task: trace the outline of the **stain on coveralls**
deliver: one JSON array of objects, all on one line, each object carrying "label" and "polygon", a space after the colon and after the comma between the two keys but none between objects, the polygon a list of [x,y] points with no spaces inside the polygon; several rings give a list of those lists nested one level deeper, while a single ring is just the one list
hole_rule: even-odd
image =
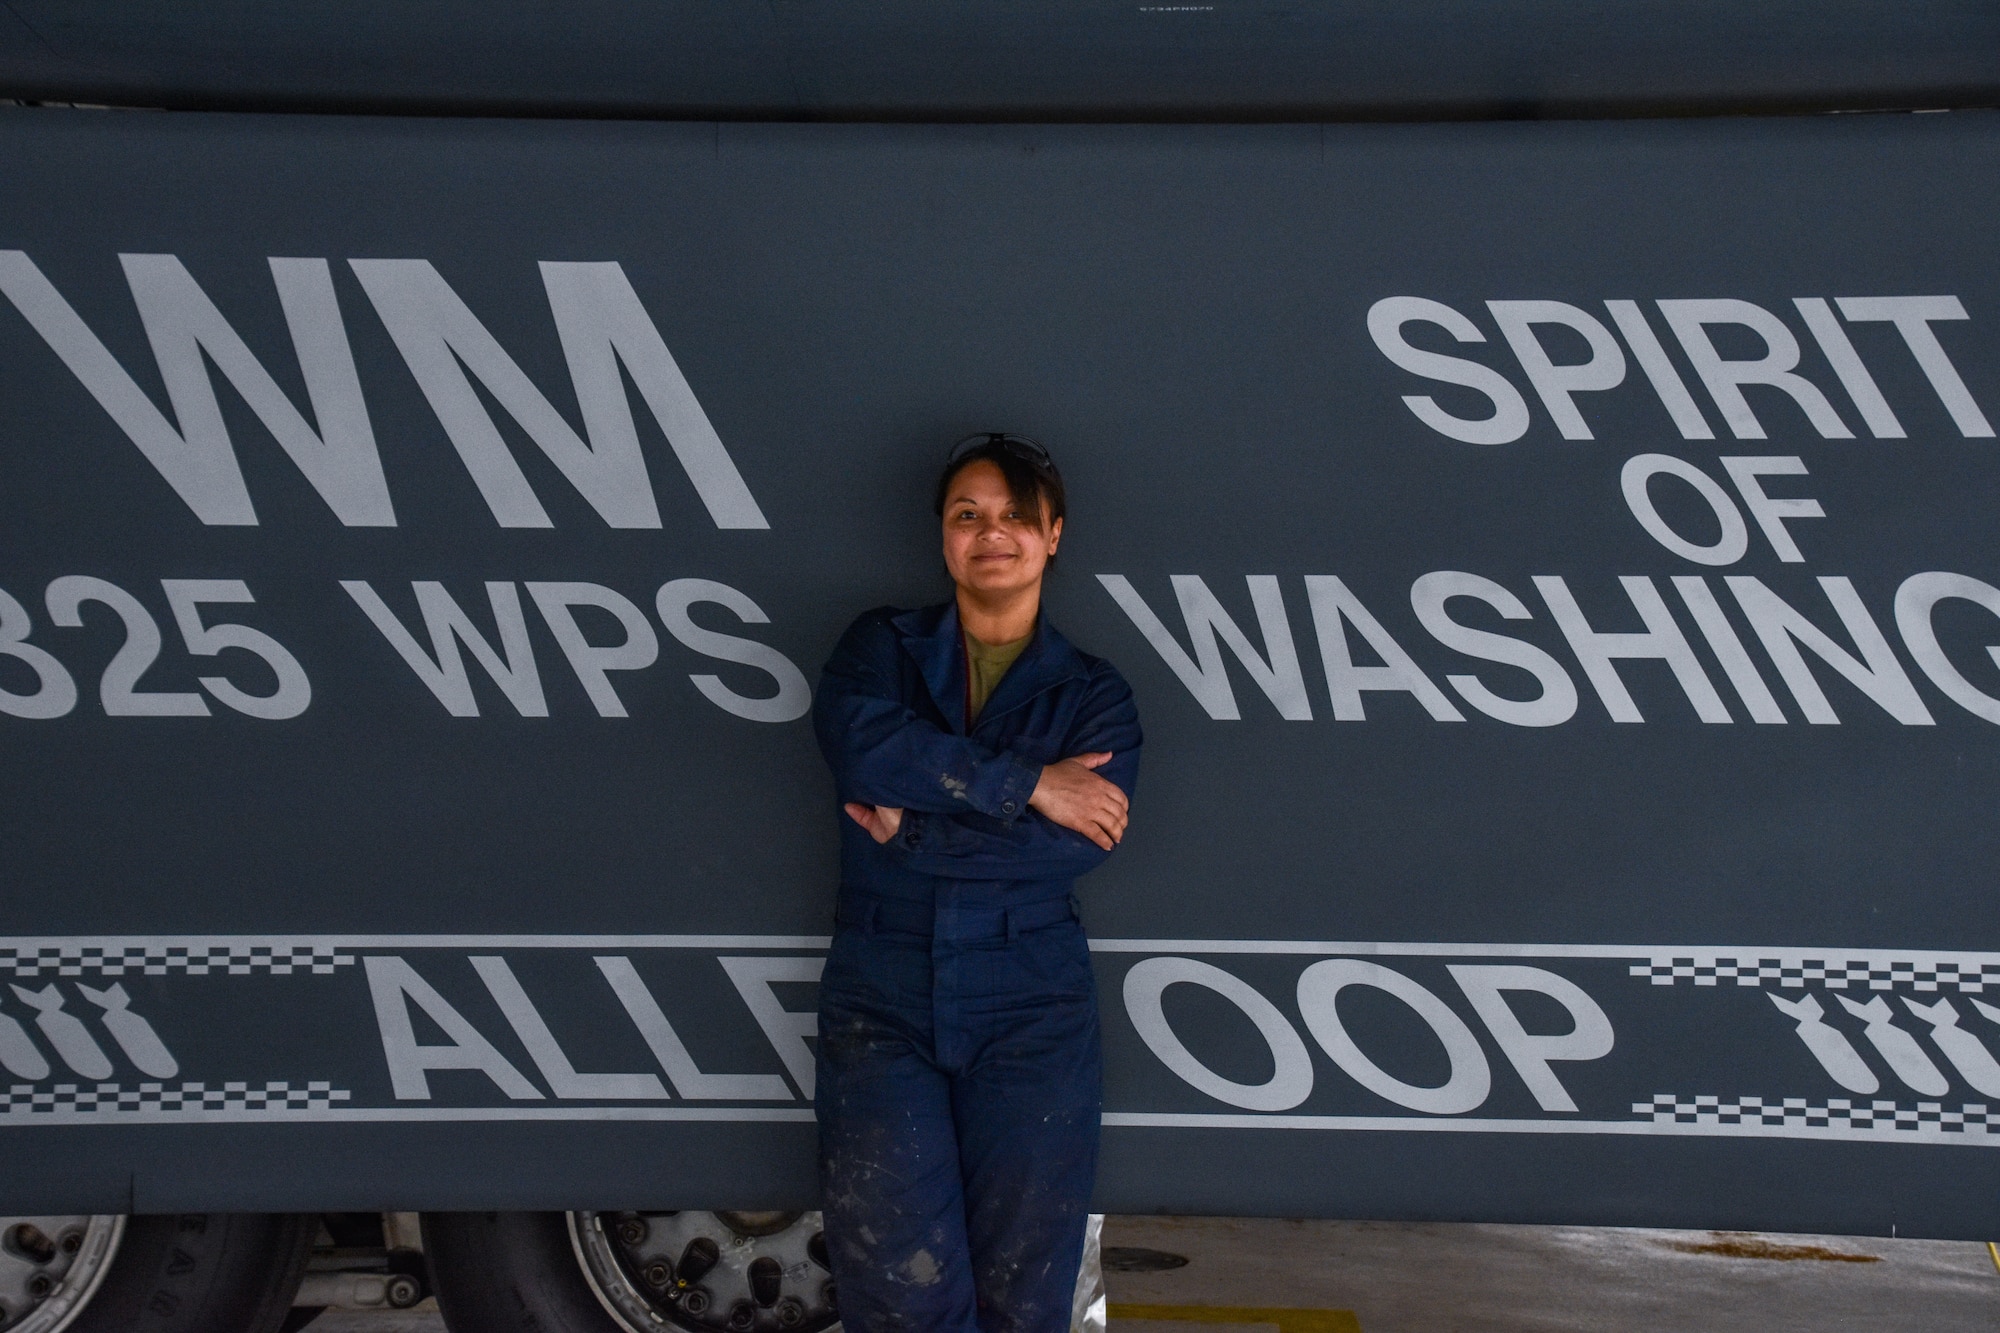
[{"label": "stain on coveralls", "polygon": [[957,611],[950,605],[913,612],[870,612],[852,626],[827,665],[816,700],[816,725],[842,799],[906,809],[899,835],[883,846],[843,817],[839,923],[821,984],[816,1090],[826,1231],[843,1321],[855,1333],[1067,1333],[1095,1170],[1101,1113],[1101,1058],[1094,976],[1071,888],[1108,854],[1026,808],[1043,764],[1083,751],[1115,752],[1101,774],[1131,792],[1141,738],[1129,689],[1110,665],[1076,651],[1045,620],[966,734]]}]

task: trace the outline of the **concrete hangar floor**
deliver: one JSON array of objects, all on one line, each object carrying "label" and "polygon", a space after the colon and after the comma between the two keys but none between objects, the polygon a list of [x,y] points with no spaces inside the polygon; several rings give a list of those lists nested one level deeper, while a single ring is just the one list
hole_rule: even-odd
[{"label": "concrete hangar floor", "polygon": [[[1270,1219],[1113,1216],[1104,1228],[1111,1333],[1234,1333],[1621,1333],[1642,1328],[1650,1333],[1988,1333],[2000,1324],[2000,1271],[1985,1245],[1963,1242],[1604,1228],[1380,1223]],[[330,1311],[309,1325],[309,1333],[444,1333],[444,1324],[428,1303],[400,1312]]]}]

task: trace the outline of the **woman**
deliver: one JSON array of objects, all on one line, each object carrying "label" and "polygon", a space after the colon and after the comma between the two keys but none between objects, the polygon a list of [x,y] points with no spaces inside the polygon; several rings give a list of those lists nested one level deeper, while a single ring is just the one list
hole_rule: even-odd
[{"label": "woman", "polygon": [[916,611],[871,610],[849,627],[824,670],[814,709],[817,733],[843,803],[841,888],[835,938],[820,987],[817,1094],[826,1231],[844,1324],[855,1333],[1065,1333],[1097,1157],[1102,1072],[1094,980],[1072,893],[1074,878],[1098,866],[1123,838],[1141,738],[1132,692],[1112,665],[1074,649],[1041,615],[1042,582],[1063,535],[1063,480],[1043,447],[1015,435],[976,435],[950,454],[935,495],[954,600]]}]

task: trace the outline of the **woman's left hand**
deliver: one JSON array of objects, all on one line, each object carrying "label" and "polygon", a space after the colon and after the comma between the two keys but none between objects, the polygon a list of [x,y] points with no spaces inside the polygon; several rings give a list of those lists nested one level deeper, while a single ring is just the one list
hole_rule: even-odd
[{"label": "woman's left hand", "polygon": [[849,801],[842,806],[847,815],[864,828],[878,844],[885,844],[895,836],[899,829],[904,813],[903,807],[875,806]]}]

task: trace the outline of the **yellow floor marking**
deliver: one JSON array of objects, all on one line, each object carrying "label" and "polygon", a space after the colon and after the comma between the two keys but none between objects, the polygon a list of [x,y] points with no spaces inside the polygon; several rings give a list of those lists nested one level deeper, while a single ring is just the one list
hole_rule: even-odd
[{"label": "yellow floor marking", "polygon": [[1273,1325],[1282,1333],[1362,1333],[1359,1321],[1353,1312],[1344,1310],[1283,1308],[1228,1307],[1110,1303],[1107,1317],[1116,1320],[1178,1321],[1215,1324],[1256,1324]]},{"label": "yellow floor marking", "polygon": [[1990,1256],[1995,1264],[1996,1270],[2000,1270],[2000,1247],[1990,1241],[1986,1243]]}]

